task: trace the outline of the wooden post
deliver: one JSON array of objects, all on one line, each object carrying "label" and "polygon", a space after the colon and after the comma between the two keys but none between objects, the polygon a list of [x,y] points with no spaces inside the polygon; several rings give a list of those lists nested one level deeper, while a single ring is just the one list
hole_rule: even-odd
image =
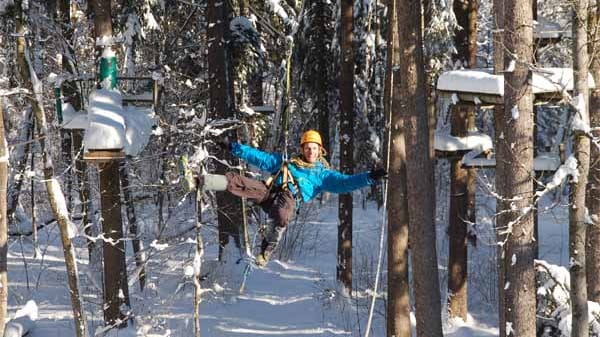
[{"label": "wooden post", "polygon": [[[105,324],[121,327],[127,326],[126,320],[123,320],[120,309],[123,297],[127,298],[128,293],[126,279],[125,248],[123,237],[123,230],[121,212],[119,177],[119,163],[115,160],[111,160],[99,164],[100,186],[102,217],[102,231],[106,240],[103,247],[104,267],[104,314]],[[122,322],[116,325],[117,320]]]}]

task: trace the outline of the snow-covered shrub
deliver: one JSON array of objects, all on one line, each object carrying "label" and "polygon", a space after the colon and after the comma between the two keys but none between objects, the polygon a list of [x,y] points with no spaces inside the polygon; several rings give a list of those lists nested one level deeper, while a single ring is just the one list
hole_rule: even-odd
[{"label": "snow-covered shrub", "polygon": [[[538,335],[546,336],[567,337],[571,336],[571,317],[572,317],[570,305],[570,275],[568,269],[564,267],[551,264],[543,260],[535,260],[537,288],[537,306],[536,311]],[[600,336],[600,304],[594,302],[588,301],[588,309],[590,336]]]}]

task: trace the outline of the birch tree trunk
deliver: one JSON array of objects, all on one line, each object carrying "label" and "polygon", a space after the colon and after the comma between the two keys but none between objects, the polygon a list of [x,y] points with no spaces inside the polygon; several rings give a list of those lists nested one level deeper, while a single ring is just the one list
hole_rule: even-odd
[{"label": "birch tree trunk", "polygon": [[[72,238],[74,231],[71,227],[65,197],[59,183],[54,175],[54,169],[52,149],[46,146],[45,140],[48,135],[48,131],[43,103],[41,83],[37,77],[30,62],[24,35],[18,34],[17,42],[18,48],[23,48],[23,59],[18,59],[17,63],[20,69],[21,79],[34,94],[34,96],[28,96],[31,105],[35,115],[37,130],[40,137],[39,141],[42,154],[44,176],[49,200],[53,214],[59,226],[68,278],[68,283],[75,324],[76,333],[78,337],[87,337],[87,326],[81,297],[79,291],[79,284],[75,250],[72,244]],[[16,20],[17,32],[24,32],[25,20],[21,2],[17,0],[16,7]]]}]

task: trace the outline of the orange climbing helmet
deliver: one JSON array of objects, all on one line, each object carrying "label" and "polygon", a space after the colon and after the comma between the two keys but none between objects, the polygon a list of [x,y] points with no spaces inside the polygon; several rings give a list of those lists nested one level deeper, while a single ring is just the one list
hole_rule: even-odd
[{"label": "orange climbing helmet", "polygon": [[306,143],[315,143],[323,147],[321,135],[315,130],[309,130],[303,133],[300,144],[301,146],[305,144]]}]

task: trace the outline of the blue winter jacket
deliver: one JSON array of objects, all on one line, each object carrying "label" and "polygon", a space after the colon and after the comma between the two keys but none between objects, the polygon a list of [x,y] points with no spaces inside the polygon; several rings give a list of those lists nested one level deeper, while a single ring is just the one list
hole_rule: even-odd
[{"label": "blue winter jacket", "polygon": [[[324,166],[322,162],[318,161],[312,167],[308,168],[298,167],[292,163],[288,163],[288,169],[299,187],[303,202],[307,202],[322,192],[342,193],[346,193],[366,186],[375,184],[375,181],[369,177],[368,172],[361,173],[353,175],[347,175],[334,170],[328,169]],[[272,174],[276,174],[282,166],[283,159],[281,154],[268,153],[252,147],[235,142],[231,144],[231,151],[233,155],[257,167],[261,170],[266,171]],[[296,197],[298,193],[292,183],[288,183],[289,188]],[[283,184],[283,179],[280,174],[275,183],[277,187]]]}]

